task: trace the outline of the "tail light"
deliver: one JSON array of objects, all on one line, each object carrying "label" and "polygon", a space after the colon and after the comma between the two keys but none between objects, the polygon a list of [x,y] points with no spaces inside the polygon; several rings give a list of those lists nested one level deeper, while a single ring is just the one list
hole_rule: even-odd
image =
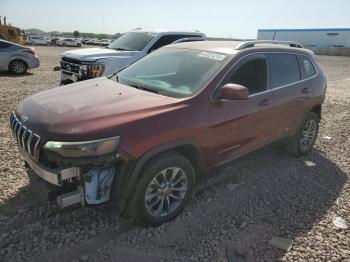
[{"label": "tail light", "polygon": [[36,54],[35,50],[30,48],[29,49],[25,49],[21,50],[23,52],[30,53],[35,56]]}]

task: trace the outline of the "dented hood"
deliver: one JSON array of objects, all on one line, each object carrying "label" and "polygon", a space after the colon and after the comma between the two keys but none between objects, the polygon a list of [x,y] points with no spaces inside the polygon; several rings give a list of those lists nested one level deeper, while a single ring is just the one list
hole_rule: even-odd
[{"label": "dented hood", "polygon": [[47,140],[57,140],[72,141],[87,138],[91,139],[115,135],[125,124],[143,119],[171,110],[175,110],[182,105],[179,99],[163,96],[134,88],[116,82],[103,77],[101,78],[85,81],[69,85],[55,88],[39,93],[27,98],[21,102],[17,108],[16,112],[19,117],[25,115],[27,120],[24,124],[29,128]]}]

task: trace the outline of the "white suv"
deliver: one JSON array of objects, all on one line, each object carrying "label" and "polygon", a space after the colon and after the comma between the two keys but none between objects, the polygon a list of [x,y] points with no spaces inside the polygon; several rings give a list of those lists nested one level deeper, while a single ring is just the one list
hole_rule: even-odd
[{"label": "white suv", "polygon": [[103,76],[107,76],[120,71],[121,70],[155,50],[161,47],[177,41],[188,41],[205,40],[205,34],[197,32],[173,31],[152,31],[134,30],[123,35],[116,40],[106,48],[87,48],[65,52],[61,58],[61,84],[68,84],[70,83]]}]

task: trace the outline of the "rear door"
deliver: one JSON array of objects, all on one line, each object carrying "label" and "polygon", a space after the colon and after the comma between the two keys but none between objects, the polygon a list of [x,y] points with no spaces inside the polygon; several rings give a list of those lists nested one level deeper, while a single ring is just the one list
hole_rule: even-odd
[{"label": "rear door", "polygon": [[[215,156],[215,162],[220,162],[254,149],[262,145],[273,138],[273,117],[271,117],[274,103],[272,93],[268,88],[269,84],[267,59],[265,54],[260,53],[246,56],[236,64],[221,85],[222,86],[227,83],[233,83],[242,85],[248,88],[249,92],[249,96],[247,100],[214,100],[211,105],[211,131],[210,146],[215,152],[211,155]],[[220,92],[220,88],[215,92]]]},{"label": "rear door", "polygon": [[[276,127],[277,135],[281,137],[293,133],[297,127],[300,120],[307,108],[312,94],[312,88],[311,83],[304,78],[303,73],[300,69],[298,55],[290,53],[270,53],[269,57],[271,80],[271,87],[276,103],[276,110],[280,113],[276,115]],[[309,70],[311,70],[308,66],[312,65],[311,61],[307,66]]]}]

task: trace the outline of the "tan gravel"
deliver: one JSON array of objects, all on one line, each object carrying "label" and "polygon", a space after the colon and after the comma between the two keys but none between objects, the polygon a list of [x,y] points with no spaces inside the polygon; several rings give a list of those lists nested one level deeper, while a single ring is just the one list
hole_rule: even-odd
[{"label": "tan gravel", "polygon": [[[9,114],[20,100],[29,95],[58,85],[59,73],[52,70],[58,64],[59,56],[66,49],[57,47],[36,47],[42,66],[21,77],[15,77],[5,73],[0,74],[0,224],[0,261],[228,261],[228,255],[240,261],[343,261],[350,261],[350,149],[350,57],[317,57],[329,77],[327,94],[320,131],[315,148],[309,156],[294,158],[276,146],[270,146],[243,158],[211,171],[205,180],[198,185],[195,195],[184,212],[176,219],[157,228],[143,228],[134,224],[128,219],[119,217],[103,206],[95,208],[73,208],[63,211],[58,210],[56,204],[43,201],[34,196],[29,188],[23,164],[11,135],[8,125]],[[292,248],[287,252],[272,246],[268,242],[275,236],[294,240]],[[334,216],[340,216],[348,223],[348,229],[337,229],[332,222]]]}]

